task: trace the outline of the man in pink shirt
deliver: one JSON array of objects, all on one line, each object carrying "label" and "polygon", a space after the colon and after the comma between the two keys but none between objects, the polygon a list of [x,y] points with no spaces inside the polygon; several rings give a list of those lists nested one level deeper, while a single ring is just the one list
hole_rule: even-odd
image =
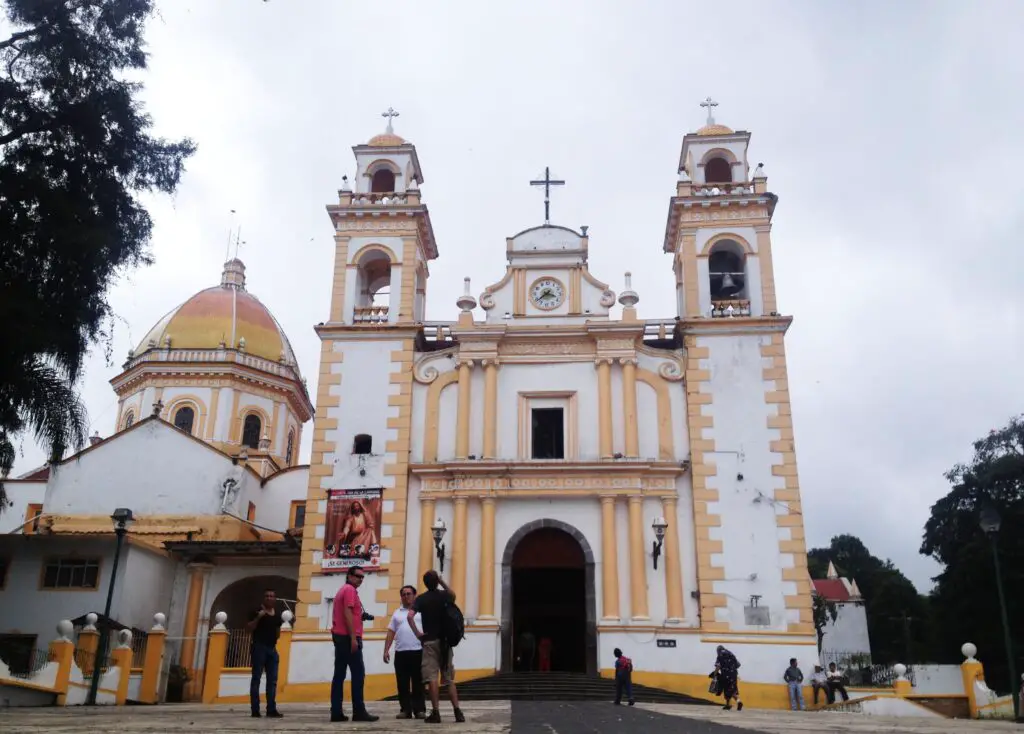
[{"label": "man in pink shirt", "polygon": [[343,697],[343,686],[348,669],[351,669],[352,677],[351,691],[353,712],[352,720],[356,722],[375,722],[380,718],[369,714],[365,707],[364,698],[365,669],[362,652],[363,622],[363,608],[357,591],[364,578],[364,571],[359,567],[350,567],[347,572],[346,581],[334,598],[332,618],[332,635],[335,652],[335,663],[331,689],[331,722],[340,722],[349,720],[342,711]]}]

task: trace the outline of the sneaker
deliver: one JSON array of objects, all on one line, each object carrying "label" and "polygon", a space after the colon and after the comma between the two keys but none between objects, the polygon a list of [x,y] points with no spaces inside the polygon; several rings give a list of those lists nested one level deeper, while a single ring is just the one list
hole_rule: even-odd
[{"label": "sneaker", "polygon": [[372,715],[368,712],[365,711],[357,714],[353,714],[352,719],[353,722],[375,722],[379,720],[379,716]]},{"label": "sneaker", "polygon": [[629,706],[633,706],[635,705],[635,701],[631,700],[628,704]]},{"label": "sneaker", "polygon": [[343,722],[347,722],[349,719],[343,712],[337,715],[331,715],[330,720],[332,723]]},{"label": "sneaker", "polygon": [[395,718],[401,720],[406,719],[410,719],[412,718],[412,714],[408,712],[400,712]]},{"label": "sneaker", "polygon": [[441,718],[438,710],[434,710],[424,719],[425,723],[441,723]]},{"label": "sneaker", "polygon": [[732,709],[732,705],[728,703],[723,706],[723,710],[730,710]]},{"label": "sneaker", "polygon": [[414,718],[418,720],[422,720],[426,718],[426,714],[425,711],[418,711],[413,714]]},{"label": "sneaker", "polygon": [[253,718],[260,718],[261,716],[260,712],[258,711],[252,711],[251,716]]},{"label": "sneaker", "polygon": [[460,723],[464,723],[466,720],[464,715],[460,708],[454,708],[454,717],[456,722]]},{"label": "sneaker", "polygon": [[742,711],[743,709],[743,704],[742,702],[738,702],[737,705],[737,711]]},{"label": "sneaker", "polygon": [[269,711],[265,714],[267,718],[283,718],[283,715],[279,711],[275,710],[273,711]]}]

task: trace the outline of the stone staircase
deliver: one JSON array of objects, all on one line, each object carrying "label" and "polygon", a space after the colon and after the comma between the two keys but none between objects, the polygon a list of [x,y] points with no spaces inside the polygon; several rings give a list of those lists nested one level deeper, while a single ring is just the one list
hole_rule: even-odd
[{"label": "stone staircase", "polygon": [[[502,673],[458,684],[459,699],[467,701],[509,700],[587,701],[591,700],[612,701],[615,695],[615,684],[613,680],[584,674],[555,672],[520,672],[516,673]],[[714,705],[712,702],[686,695],[634,684],[633,688],[634,700],[638,702]],[[385,700],[395,700],[395,696]]]}]

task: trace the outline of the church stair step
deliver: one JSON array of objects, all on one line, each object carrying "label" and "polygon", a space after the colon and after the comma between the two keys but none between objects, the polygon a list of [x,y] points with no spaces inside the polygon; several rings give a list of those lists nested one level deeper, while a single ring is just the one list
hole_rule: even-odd
[{"label": "church stair step", "polygon": [[[477,679],[458,685],[460,699],[470,701],[497,700],[535,700],[568,701],[613,700],[615,695],[615,680],[581,674],[556,672],[546,673],[504,673]],[[677,703],[707,705],[711,702],[686,695],[651,687],[633,684],[634,701],[649,703]]]}]

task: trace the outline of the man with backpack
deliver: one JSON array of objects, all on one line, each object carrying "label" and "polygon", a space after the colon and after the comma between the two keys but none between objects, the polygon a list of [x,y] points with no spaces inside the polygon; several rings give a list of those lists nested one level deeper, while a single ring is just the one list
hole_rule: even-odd
[{"label": "man with backpack", "polygon": [[[433,569],[424,574],[423,581],[427,591],[417,597],[408,614],[408,625],[422,642],[422,678],[429,686],[432,709],[424,723],[441,723],[439,708],[440,689],[439,684],[439,674],[447,687],[456,722],[466,722],[460,707],[454,677],[453,648],[458,645],[464,635],[464,622],[462,614],[456,605],[455,595]],[[418,629],[415,618],[419,612],[423,630]]]},{"label": "man with backpack", "polygon": [[621,705],[622,695],[625,692],[629,706],[633,706],[635,702],[633,696],[631,675],[632,677],[633,665],[631,659],[625,656],[620,648],[615,648],[613,654],[616,659],[615,666],[616,697],[614,703],[616,705]]}]

